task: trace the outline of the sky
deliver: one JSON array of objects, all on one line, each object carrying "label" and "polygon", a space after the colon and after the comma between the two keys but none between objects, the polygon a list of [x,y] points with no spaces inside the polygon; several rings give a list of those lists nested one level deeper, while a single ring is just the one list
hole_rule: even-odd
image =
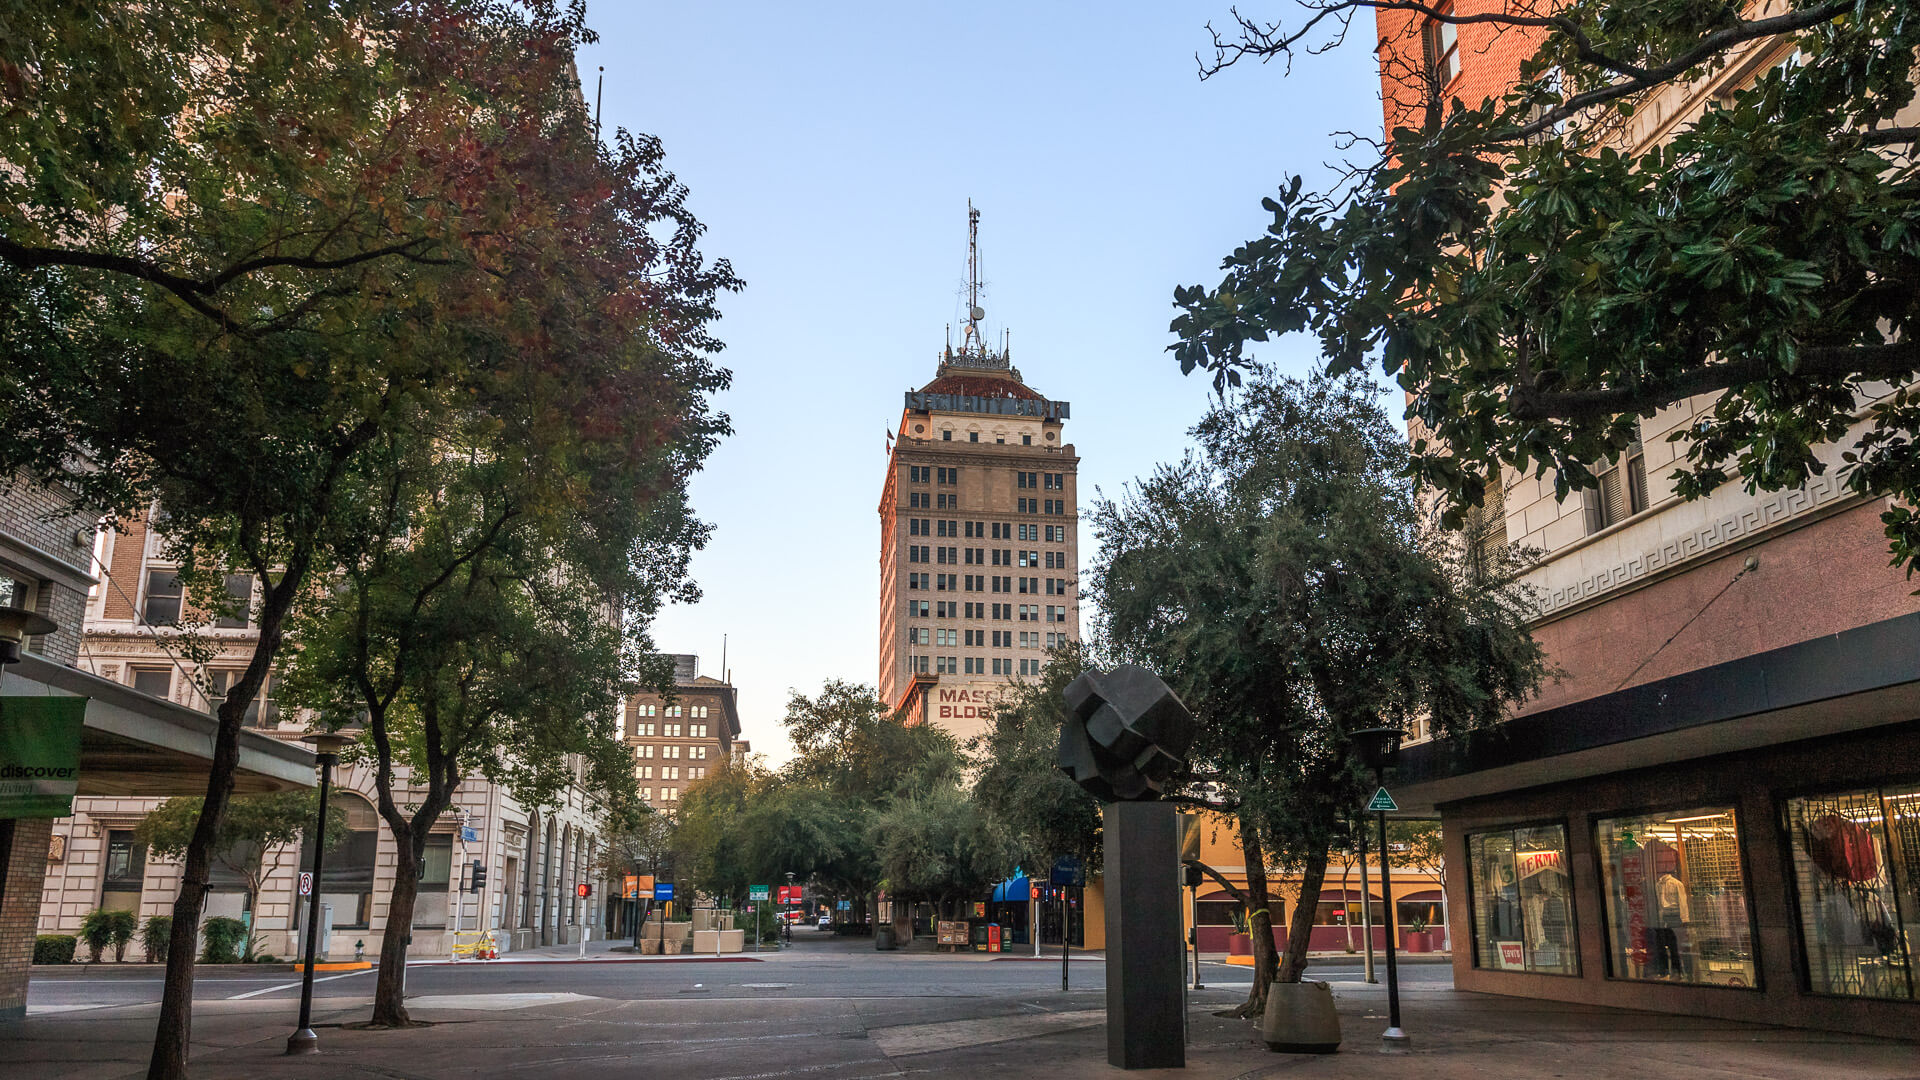
[{"label": "sky", "polygon": [[[663,651],[699,654],[702,674],[721,676],[724,657],[738,691],[744,736],[776,766],[791,755],[780,721],[791,692],[816,693],[829,678],[872,684],[877,679],[879,498],[904,392],[931,380],[948,325],[962,322],[969,198],[978,209],[989,341],[1010,330],[1014,365],[1037,392],[1073,405],[1065,436],[1080,454],[1081,507],[1184,453],[1186,431],[1207,407],[1210,379],[1182,376],[1167,349],[1175,286],[1218,283],[1220,259],[1271,221],[1259,202],[1296,172],[1323,184],[1339,155],[1332,132],[1380,132],[1378,82],[1362,29],[1356,43],[1294,66],[1243,64],[1202,83],[1194,54],[1210,50],[1206,22],[1228,20],[1228,0],[1089,3],[668,3],[598,0],[587,11],[601,39],[578,56],[588,102],[604,65],[603,127],[657,134],[707,233],[704,251],[730,260],[746,289],[725,299],[718,328],[733,386],[716,401],[734,427],[691,486],[694,507],[715,532],[691,565],[703,599],[663,611],[653,633]],[[1298,375],[1314,362],[1308,340],[1270,344],[1259,358]],[[1290,18],[1300,10],[1288,0],[1251,0],[1247,14]],[[1093,537],[1081,529],[1082,564],[1091,560]]]}]

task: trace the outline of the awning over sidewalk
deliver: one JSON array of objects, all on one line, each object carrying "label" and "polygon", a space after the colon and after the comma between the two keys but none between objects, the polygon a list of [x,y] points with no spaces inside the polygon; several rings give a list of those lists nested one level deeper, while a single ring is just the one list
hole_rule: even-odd
[{"label": "awning over sidewalk", "polygon": [[995,885],[991,897],[992,903],[1024,903],[1031,899],[1031,889],[1028,877],[1024,875],[1019,875]]},{"label": "awning over sidewalk", "polygon": [[[127,686],[29,654],[5,668],[0,693],[72,696],[88,698],[81,737],[78,795],[141,797],[202,794],[205,788],[217,724],[213,716],[136,691]],[[242,731],[235,790],[239,794],[257,794],[316,785],[315,755],[302,744],[280,740],[257,732]]]}]

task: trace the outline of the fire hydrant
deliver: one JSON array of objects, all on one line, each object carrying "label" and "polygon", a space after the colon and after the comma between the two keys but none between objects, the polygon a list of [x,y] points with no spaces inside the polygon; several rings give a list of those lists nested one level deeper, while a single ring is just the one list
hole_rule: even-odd
[{"label": "fire hydrant", "polygon": [[355,944],[355,955],[354,959],[356,963],[363,962],[365,945],[364,940],[357,940]]}]

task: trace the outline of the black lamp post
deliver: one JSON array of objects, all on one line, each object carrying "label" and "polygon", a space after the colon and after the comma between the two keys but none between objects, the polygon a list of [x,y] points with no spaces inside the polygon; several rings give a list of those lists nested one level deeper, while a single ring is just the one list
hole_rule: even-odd
[{"label": "black lamp post", "polygon": [[[1382,1036],[1382,1052],[1404,1052],[1410,1049],[1410,1039],[1401,1028],[1396,959],[1396,912],[1391,889],[1386,810],[1377,810],[1381,886],[1384,900],[1387,982],[1389,1005],[1389,1026]],[[1397,755],[1404,732],[1398,727],[1379,727],[1353,731],[1350,736],[1363,762],[1374,771],[1377,787],[1384,791],[1384,771]]]},{"label": "black lamp post", "polygon": [[302,738],[313,746],[320,767],[319,808],[313,844],[312,878],[305,938],[305,955],[298,1029],[288,1039],[286,1053],[292,1055],[318,1053],[317,1036],[310,1025],[311,1015],[314,969],[316,959],[322,873],[331,773],[340,751],[355,741],[353,735],[335,732],[316,732]]}]

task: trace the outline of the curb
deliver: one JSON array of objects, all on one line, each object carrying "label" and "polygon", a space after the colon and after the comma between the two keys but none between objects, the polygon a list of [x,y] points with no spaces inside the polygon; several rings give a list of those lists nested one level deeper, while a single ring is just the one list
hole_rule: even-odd
[{"label": "curb", "polygon": [[766,961],[750,956],[728,955],[723,957],[703,956],[652,957],[548,957],[514,960],[503,958],[487,961],[455,960],[410,960],[407,967],[442,966],[472,967],[476,965],[495,966],[524,965],[574,965],[583,964],[646,963],[662,964],[677,963],[757,963]]}]

